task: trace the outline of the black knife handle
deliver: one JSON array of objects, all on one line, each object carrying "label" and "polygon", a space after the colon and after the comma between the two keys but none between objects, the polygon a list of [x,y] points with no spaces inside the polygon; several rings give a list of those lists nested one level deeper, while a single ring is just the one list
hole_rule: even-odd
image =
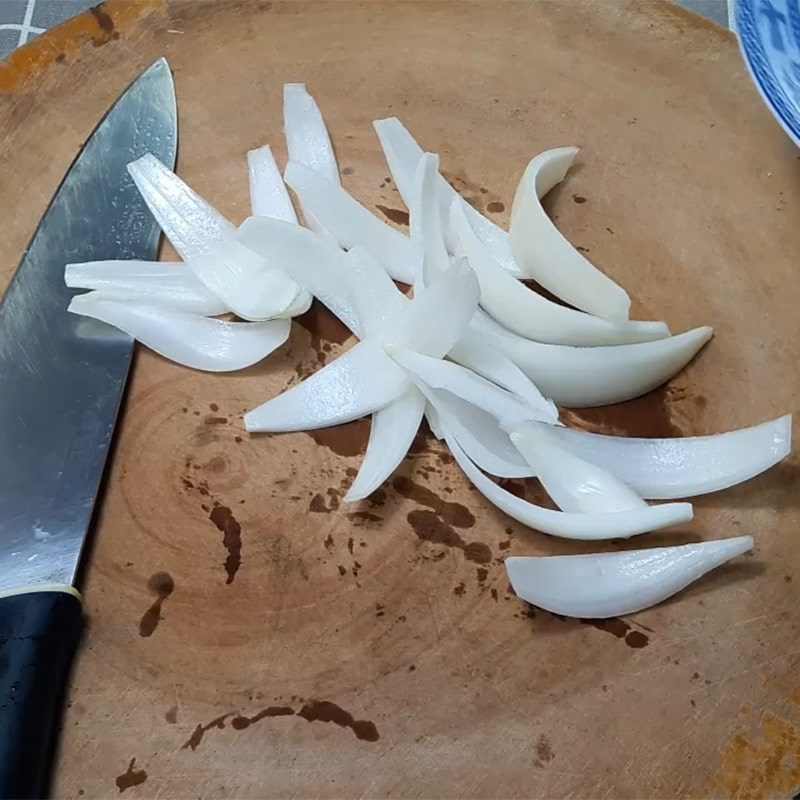
[{"label": "black knife handle", "polygon": [[24,591],[0,597],[0,798],[41,798],[46,792],[65,686],[82,627],[82,605],[78,594],[71,587],[53,586],[34,591]]}]

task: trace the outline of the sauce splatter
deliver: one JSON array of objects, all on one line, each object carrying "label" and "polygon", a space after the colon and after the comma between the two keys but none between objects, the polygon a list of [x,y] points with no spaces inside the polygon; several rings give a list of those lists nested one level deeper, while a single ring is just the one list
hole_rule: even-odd
[{"label": "sauce splatter", "polygon": [[142,769],[135,769],[135,756],[130,761],[126,772],[116,777],[115,783],[121,794],[127,789],[140,785],[146,781],[147,777],[146,771]]},{"label": "sauce splatter", "polygon": [[148,637],[152,635],[160,622],[162,605],[174,590],[175,586],[173,578],[169,573],[161,571],[153,574],[148,581],[147,585],[150,592],[155,594],[157,598],[144,614],[139,623],[139,634],[143,637]]},{"label": "sauce splatter", "polygon": [[228,554],[224,563],[227,576],[226,584],[232,583],[241,564],[241,526],[232,514],[231,509],[225,506],[215,506],[210,513],[210,519],[223,535],[223,544]]}]

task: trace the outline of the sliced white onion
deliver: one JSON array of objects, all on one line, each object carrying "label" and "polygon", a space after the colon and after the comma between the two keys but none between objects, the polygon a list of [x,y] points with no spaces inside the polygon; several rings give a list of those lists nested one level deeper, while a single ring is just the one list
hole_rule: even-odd
[{"label": "sliced white onion", "polygon": [[430,357],[414,351],[386,344],[385,349],[388,355],[416,381],[434,389],[444,389],[478,407],[495,417],[498,421],[513,425],[526,420],[541,418],[539,413],[519,398],[466,368],[454,363]]},{"label": "sliced white onion", "polygon": [[218,372],[242,369],[258,362],[270,354],[287,340],[290,327],[289,319],[255,323],[226,322],[146,302],[131,302],[98,292],[91,292],[73,298],[68,308],[70,312],[102,321],[119,329],[166,358],[194,369]]},{"label": "sliced white onion", "polygon": [[731,487],[762,473],[787,456],[791,450],[792,415],[785,416],[754,426],[716,435],[679,438],[652,439],[602,435],[565,428],[548,427],[546,431],[561,447],[611,472],[642,496],[651,499],[673,499],[701,495]]},{"label": "sliced white onion", "polygon": [[446,441],[459,466],[476,488],[493,504],[505,513],[523,524],[545,533],[563,538],[586,540],[597,540],[629,537],[690,521],[693,515],[691,503],[672,503],[619,512],[591,514],[556,511],[532,504],[503,489],[482,473],[467,456],[446,424],[442,421]]},{"label": "sliced white onion", "polygon": [[647,504],[629,487],[609,472],[557,446],[543,425],[526,425],[516,427],[509,432],[511,441],[532,468],[550,497],[562,510],[586,513],[603,513],[645,508]]},{"label": "sliced white onion", "polygon": [[447,272],[433,280],[425,290],[416,294],[411,302],[407,304],[403,312],[387,322],[382,338],[386,343],[435,357],[436,364],[463,337],[477,308],[479,289],[474,273],[465,262],[457,262]]},{"label": "sliced white onion", "polygon": [[345,497],[345,501],[350,502],[361,500],[369,495],[388,479],[402,461],[409,449],[420,426],[425,406],[425,398],[416,388],[412,388],[398,399],[373,413],[369,439],[365,456],[358,473],[350,489]]},{"label": "sliced white onion", "polygon": [[378,261],[363,247],[355,246],[343,258],[348,285],[348,289],[365,337],[380,334],[390,320],[402,313],[410,301],[396,286]]},{"label": "sliced white onion", "polygon": [[439,201],[439,157],[426,152],[418,161],[414,177],[413,200],[409,207],[410,215],[410,239],[414,252],[420,260],[417,266],[420,270],[414,279],[415,291],[420,291],[450,267],[450,259],[445,244]]},{"label": "sliced white onion", "polygon": [[263,216],[281,220],[289,223],[298,224],[298,219],[279,169],[269,146],[263,147],[249,151],[247,155],[248,163],[249,181],[252,215],[257,216]]},{"label": "sliced white onion", "polygon": [[348,289],[347,267],[343,259],[344,255],[338,247],[325,237],[296,225],[264,217],[250,217],[240,226],[239,239],[246,247],[262,256],[271,268],[285,272],[297,283],[317,298],[351,330],[361,337],[363,333],[357,313]]},{"label": "sliced white onion", "polygon": [[467,333],[448,353],[449,358],[519,397],[530,405],[541,419],[554,423],[558,421],[558,410],[553,402],[544,397],[535,385],[507,356],[473,333]]},{"label": "sliced white onion", "polygon": [[628,321],[630,298],[624,289],[597,269],[574,248],[558,230],[543,209],[540,198],[562,181],[578,152],[578,147],[565,147],[544,152],[530,162],[519,184],[513,201],[510,221],[509,240],[515,260],[526,274],[530,274],[544,287],[561,299],[579,309],[616,323]]},{"label": "sliced white onion", "polygon": [[237,240],[237,233],[227,233],[205,253],[187,260],[187,265],[200,281],[234,313],[243,319],[259,321],[285,315],[286,310],[293,304],[301,290],[297,283],[281,270],[269,269],[264,259]]},{"label": "sliced white onion", "polygon": [[65,282],[68,287],[97,290],[109,290],[115,293],[123,292],[131,297],[168,306],[175,309],[206,316],[216,316],[229,312],[227,306],[205,287],[184,263],[154,262],[135,260],[116,261],[112,260],[68,264],[65,268]]},{"label": "sliced white onion", "polygon": [[[390,118],[373,123],[395,183],[407,207],[411,209],[414,202],[414,176],[423,151],[400,121],[395,118]],[[523,273],[515,262],[511,252],[507,233],[472,207],[440,176],[439,181],[439,198],[441,218],[445,224],[445,239],[450,245],[452,237],[449,232],[449,207],[454,197],[458,197],[463,204],[468,218],[477,235],[490,249],[501,266],[517,277],[532,277]]]},{"label": "sliced white onion", "polygon": [[445,418],[447,427],[469,458],[484,471],[501,478],[521,478],[533,476],[534,472],[513,445],[507,433],[501,429],[494,417],[482,409],[445,390],[437,390],[431,389],[423,384],[419,384],[420,389],[428,399],[435,410]]},{"label": "sliced white onion", "polygon": [[290,160],[299,162],[318,172],[328,180],[338,185],[341,181],[337,162],[328,131],[318,105],[302,83],[286,83],[284,87],[284,130]]},{"label": "sliced white onion", "polygon": [[[339,170],[330,138],[321,113],[315,101],[307,91],[304,84],[284,84],[284,130],[290,162],[295,161],[305,165],[337,185],[340,184]],[[309,228],[323,235],[332,236],[309,208],[308,209],[300,198],[300,205]]]},{"label": "sliced white onion", "polygon": [[617,324],[555,303],[527,287],[499,265],[487,247],[482,244],[468,222],[462,204],[454,199],[450,211],[451,226],[454,233],[456,254],[467,258],[479,281],[481,289],[481,306],[509,331],[523,337],[544,343],[585,346],[614,345],[659,339],[670,335],[664,322],[628,322]]},{"label": "sliced white onion", "polygon": [[572,617],[598,619],[630,614],[662,602],[723,563],[752,549],[754,540],[749,536],[679,546],[586,555],[543,557],[508,557],[505,562],[510,582],[516,594],[523,600],[554,613]]},{"label": "sliced white onion", "polygon": [[300,383],[244,415],[245,429],[251,432],[279,432],[311,430],[349,422],[376,411],[397,399],[412,386],[404,371],[387,359],[378,340],[367,340],[359,343],[322,369]]},{"label": "sliced white onion", "polygon": [[203,255],[226,234],[235,234],[235,227],[184,182],[150,153],[127,165],[128,172],[148,207],[167,237],[185,262]]},{"label": "sliced white onion", "polygon": [[384,265],[386,270],[394,279],[409,283],[413,280],[415,255],[408,237],[390,226],[374,215],[340,186],[327,179],[320,173],[296,161],[291,161],[285,171],[285,181],[295,192],[300,200],[305,213],[310,212],[319,223],[346,249],[361,245]]},{"label": "sliced white onion", "polygon": [[490,343],[504,353],[532,380],[545,396],[552,398],[557,404],[567,407],[583,407],[607,405],[637,397],[664,383],[683,368],[712,336],[713,330],[706,326],[664,339],[625,345],[586,348],[537,343],[517,336],[496,333],[476,316],[475,326]]}]

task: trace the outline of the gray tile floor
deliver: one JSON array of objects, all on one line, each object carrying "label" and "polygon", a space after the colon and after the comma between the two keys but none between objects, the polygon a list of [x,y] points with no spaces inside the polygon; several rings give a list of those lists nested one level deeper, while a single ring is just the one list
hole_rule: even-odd
[{"label": "gray tile floor", "polygon": [[[0,0],[0,58],[4,57],[19,46],[53,26],[96,4],[99,0]],[[728,4],[735,0],[677,0],[679,4],[716,22],[721,26],[728,27]],[[607,0],[607,2],[615,2],[618,0]]]}]

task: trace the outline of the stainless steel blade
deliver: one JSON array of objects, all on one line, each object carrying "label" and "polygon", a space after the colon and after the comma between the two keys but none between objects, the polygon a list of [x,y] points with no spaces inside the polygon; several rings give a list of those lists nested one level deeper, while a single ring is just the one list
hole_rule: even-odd
[{"label": "stainless steel blade", "polygon": [[133,340],[105,325],[66,313],[73,290],[66,289],[63,276],[66,263],[108,259],[154,259],[160,231],[126,172],[126,164],[149,151],[172,168],[176,153],[176,114],[174,88],[168,64],[162,58],[140,76],[109,111],[77,157],[43,217],[0,306],[0,590],[28,584],[73,583],[92,512],[131,359]]}]

